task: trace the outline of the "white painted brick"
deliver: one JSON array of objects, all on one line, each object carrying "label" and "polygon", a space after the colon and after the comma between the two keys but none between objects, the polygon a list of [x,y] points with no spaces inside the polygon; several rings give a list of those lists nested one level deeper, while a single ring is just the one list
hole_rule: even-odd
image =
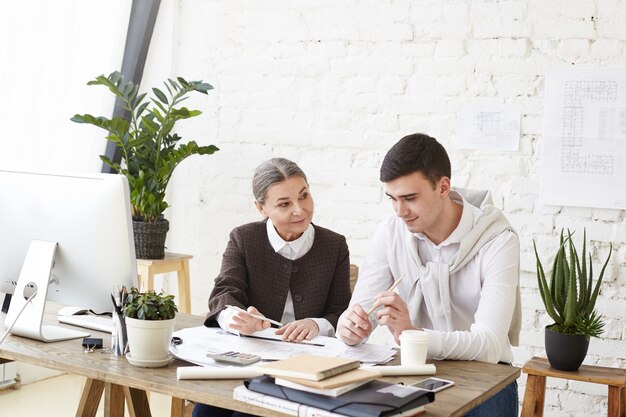
[{"label": "white painted brick", "polygon": [[467,25],[469,21],[469,9],[467,4],[445,4],[443,7],[443,18],[447,23],[458,26],[461,25]]},{"label": "white painted brick", "polygon": [[622,51],[624,46],[624,42],[619,40],[613,39],[600,39],[591,44],[590,55],[595,58],[609,58],[614,57],[620,55]]},{"label": "white painted brick", "polygon": [[401,44],[402,50],[401,55],[407,57],[429,57],[433,54],[437,41],[426,41],[422,39],[416,39],[414,42]]},{"label": "white painted brick", "polygon": [[476,21],[472,21],[472,33],[473,37],[478,39],[507,37],[518,38],[528,37],[531,31],[529,25],[515,20],[503,22],[504,21],[478,20]]},{"label": "white painted brick", "polygon": [[[599,37],[604,38],[613,39],[626,40],[626,34],[624,30],[624,19],[618,20],[602,21],[602,25],[598,25],[598,33]],[[624,8],[622,5],[622,9]]]},{"label": "white painted brick", "polygon": [[590,19],[591,17],[596,15],[596,11],[595,2],[591,2],[586,0],[569,0],[561,4],[561,14],[567,18],[576,19]]},{"label": "white painted brick", "polygon": [[528,1],[506,1],[499,3],[500,9],[500,17],[505,21],[523,21],[526,17],[528,6]]},{"label": "white painted brick", "polygon": [[427,2],[414,2],[411,4],[410,15],[410,21],[416,22],[416,25],[425,23],[428,24],[442,20],[443,16],[443,2],[437,1],[429,1]]},{"label": "white painted brick", "polygon": [[575,62],[579,57],[584,56],[588,53],[590,46],[590,42],[586,39],[565,39],[560,41],[558,47],[557,54],[560,58],[569,62]]},{"label": "white painted brick", "polygon": [[499,7],[498,3],[494,2],[476,2],[471,4],[470,16],[473,21],[480,20],[497,20],[500,18],[499,13]]},{"label": "white painted brick", "polygon": [[435,57],[460,57],[465,55],[465,46],[463,41],[459,40],[442,40],[437,43],[435,50]]}]

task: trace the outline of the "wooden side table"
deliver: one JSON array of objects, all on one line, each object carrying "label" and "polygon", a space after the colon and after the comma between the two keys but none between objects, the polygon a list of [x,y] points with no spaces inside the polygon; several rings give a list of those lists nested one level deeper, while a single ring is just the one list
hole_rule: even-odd
[{"label": "wooden side table", "polygon": [[528,375],[521,417],[543,417],[546,377],[552,377],[608,385],[608,417],[626,417],[626,370],[622,369],[587,365],[582,365],[578,371],[562,371],[551,368],[547,358],[534,357],[523,366],[522,371]]},{"label": "wooden side table", "polygon": [[191,255],[172,253],[165,253],[164,259],[137,259],[138,284],[141,289],[148,290],[154,290],[154,275],[157,274],[172,272],[177,272],[179,300],[178,306],[180,311],[184,313],[191,313],[190,302],[190,287],[189,260],[194,257]]}]

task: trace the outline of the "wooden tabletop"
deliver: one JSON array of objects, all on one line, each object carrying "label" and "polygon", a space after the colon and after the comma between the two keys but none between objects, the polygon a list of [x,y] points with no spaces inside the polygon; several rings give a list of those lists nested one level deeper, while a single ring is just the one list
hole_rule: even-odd
[{"label": "wooden tabletop", "polygon": [[[176,370],[177,366],[190,366],[185,361],[175,360],[167,367],[152,369],[140,368],[129,364],[124,357],[119,357],[106,353],[84,353],[80,339],[51,343],[46,343],[11,335],[0,345],[0,358],[17,360],[86,377],[133,388],[156,392],[171,396],[209,404],[257,415],[268,416],[283,416],[284,414],[232,400],[232,392],[235,387],[241,384],[241,380],[176,380]],[[520,369],[512,366],[490,364],[470,361],[435,361],[437,368],[437,377],[454,381],[454,386],[436,394],[436,402],[426,406],[426,416],[461,416],[496,393],[519,377]],[[185,314],[178,314],[176,329],[203,325],[204,317]],[[65,326],[56,322],[56,313],[58,306],[51,305],[47,308],[46,323]],[[387,377],[385,380],[410,384],[425,378],[418,376],[409,377]],[[105,346],[109,344],[110,335],[93,331],[91,336],[103,338]]]}]

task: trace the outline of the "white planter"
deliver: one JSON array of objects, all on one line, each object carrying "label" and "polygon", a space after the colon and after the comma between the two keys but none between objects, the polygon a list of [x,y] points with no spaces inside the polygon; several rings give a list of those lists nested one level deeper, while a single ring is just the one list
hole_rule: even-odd
[{"label": "white planter", "polygon": [[135,361],[148,363],[151,362],[158,363],[168,359],[168,354],[175,323],[175,319],[167,320],[141,320],[126,317],[125,321],[127,329],[128,341],[130,354]]}]

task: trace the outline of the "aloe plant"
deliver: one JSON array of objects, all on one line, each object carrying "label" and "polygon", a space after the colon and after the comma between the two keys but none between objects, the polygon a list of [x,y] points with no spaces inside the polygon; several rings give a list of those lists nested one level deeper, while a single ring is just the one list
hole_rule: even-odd
[{"label": "aloe plant", "polygon": [[548,283],[534,240],[533,244],[537,265],[537,274],[539,290],[547,312],[555,323],[548,328],[561,333],[583,335],[587,337],[598,337],[603,333],[604,322],[595,310],[595,305],[605,270],[612,253],[612,245],[594,287],[593,282],[593,270],[590,252],[587,259],[586,254],[586,230],[583,235],[582,259],[580,259],[572,238],[573,233],[568,230],[566,237],[562,229],[560,237],[560,245],[554,261],[549,282]]},{"label": "aloe plant", "polygon": [[87,85],[103,85],[122,101],[124,109],[128,111],[129,119],[117,115],[110,119],[86,114],[77,114],[70,119],[77,123],[86,123],[106,130],[110,134],[105,138],[115,143],[120,150],[123,164],[115,162],[105,155],[99,155],[102,160],[117,172],[126,176],[129,182],[132,214],[136,219],[152,223],[157,222],[168,205],[164,200],[167,185],[176,166],[186,158],[192,155],[209,155],[219,150],[215,145],[199,146],[194,140],[184,144],[179,143],[181,137],[171,131],[177,121],[201,115],[201,111],[178,106],[192,92],[206,93],[214,87],[201,81],[187,81],[181,77],[164,81],[165,90],[153,88],[154,97],[148,97],[146,93],[139,94],[139,86],[130,81],[124,82],[123,76],[117,70],[107,77],[100,75],[95,80],[89,81]]}]

